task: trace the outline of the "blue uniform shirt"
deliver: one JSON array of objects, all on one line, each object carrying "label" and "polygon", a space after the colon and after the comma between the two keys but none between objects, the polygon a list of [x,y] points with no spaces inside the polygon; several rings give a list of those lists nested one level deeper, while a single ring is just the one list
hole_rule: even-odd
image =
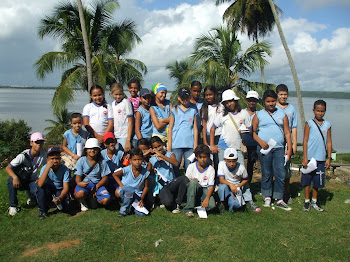
[{"label": "blue uniform shirt", "polygon": [[148,177],[149,173],[146,168],[142,168],[142,170],[138,177],[135,177],[132,171],[132,165],[130,165],[128,166],[123,168],[123,174],[122,179],[121,181],[124,186],[128,186],[133,188],[135,189],[135,193],[139,196],[141,196],[144,188],[145,183],[144,183],[146,178]]},{"label": "blue uniform shirt", "polygon": [[[60,165],[60,166],[56,174],[52,169],[52,168],[49,170],[47,178],[45,182],[47,184],[53,185],[57,190],[62,190],[63,188],[63,183],[68,183],[70,180],[70,171],[65,165],[61,164]],[[46,165],[44,165],[41,170],[39,177],[41,177],[45,169]]]},{"label": "blue uniform shirt", "polygon": [[[151,119],[150,112],[142,107],[141,105],[137,110],[137,111],[141,113],[141,126],[140,131],[142,135],[143,139],[144,138],[150,139],[152,135],[153,129],[153,124]],[[134,138],[137,139],[137,138],[136,134]]]},{"label": "blue uniform shirt", "polygon": [[[157,105],[151,107],[154,111],[158,119],[168,118],[170,114],[170,101],[166,99],[164,108],[160,107]],[[159,130],[153,125],[153,134],[164,135],[162,136],[167,136],[166,127],[163,128]]]},{"label": "blue uniform shirt", "polygon": [[323,138],[324,136],[325,144],[318,129],[316,125],[318,125],[319,124],[315,123],[312,119],[307,121],[308,124],[310,128],[309,136],[307,144],[307,150],[308,160],[311,160],[312,156],[315,160],[320,161],[325,161],[326,155],[325,146],[327,143],[327,135],[328,131],[331,127],[331,126],[330,122],[326,121],[327,120],[323,121],[322,125],[319,125],[319,126],[322,132]]},{"label": "blue uniform shirt", "polygon": [[85,176],[89,171],[91,167],[91,166],[86,156],[83,157],[79,158],[76,164],[75,169],[75,175],[82,176],[84,177],[82,181],[86,182],[90,181],[95,184],[99,183],[102,178],[103,177],[111,173],[106,161],[104,160],[101,161],[101,166],[98,162],[94,167],[93,170],[86,176]]},{"label": "blue uniform shirt", "polygon": [[81,130],[79,134],[77,136],[73,134],[72,129],[68,129],[63,135],[67,142],[67,146],[70,151],[74,154],[77,154],[77,150],[76,145],[78,143],[82,143],[84,147],[85,142],[88,138],[89,133],[87,131],[83,130]]},{"label": "blue uniform shirt", "polygon": [[279,107],[281,106],[276,105],[277,108],[280,109],[286,114],[289,121],[289,127],[291,131],[293,127],[294,128],[297,128],[297,114],[294,106],[290,104],[287,104],[289,105],[285,108]]},{"label": "blue uniform shirt", "polygon": [[112,159],[109,158],[107,153],[107,149],[105,149],[101,151],[101,154],[103,158],[106,162],[111,172],[114,173],[116,169],[120,168],[122,164],[122,160],[121,162],[124,153],[122,150],[118,150],[116,149],[112,158]]}]

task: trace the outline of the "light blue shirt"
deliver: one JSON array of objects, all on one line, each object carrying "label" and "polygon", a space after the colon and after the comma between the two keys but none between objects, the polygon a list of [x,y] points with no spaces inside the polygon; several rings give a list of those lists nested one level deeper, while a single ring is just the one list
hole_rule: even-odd
[{"label": "light blue shirt", "polygon": [[[124,153],[122,150],[118,150],[116,146],[116,149],[112,158],[113,159],[110,159],[107,153],[107,149],[102,150],[101,153],[101,154],[103,158],[106,162],[111,172],[114,173],[116,169],[120,168],[122,164],[122,160],[121,162]],[[118,147],[119,149],[119,146]]]},{"label": "light blue shirt", "polygon": [[145,185],[145,181],[149,174],[149,171],[146,170],[148,169],[142,168],[142,170],[138,177],[135,177],[132,171],[132,165],[130,165],[128,166],[123,168],[123,174],[122,179],[121,181],[124,186],[128,186],[133,188],[135,189],[135,193],[139,196],[141,196]]},{"label": "light blue shirt", "polygon": [[[307,144],[307,150],[308,160],[312,160],[310,159],[313,158],[318,161],[325,161],[327,152],[325,150],[325,145],[327,145],[327,135],[328,131],[331,127],[331,126],[330,122],[326,121],[327,120],[323,121],[322,125],[318,125],[317,123],[315,123],[312,119],[307,121],[308,124],[310,128],[309,136]],[[323,140],[319,131],[317,127],[317,125],[319,126],[322,132],[325,142]]]},{"label": "light blue shirt", "polygon": [[[67,183],[69,182],[71,178],[70,175],[70,171],[65,165],[61,164],[57,172],[55,173],[50,167],[47,178],[45,182],[47,184],[53,185],[56,189],[61,190],[63,189],[63,183]],[[39,177],[41,177],[45,169],[46,165],[44,165],[41,170]]]},{"label": "light blue shirt", "polygon": [[77,149],[76,144],[79,143],[83,143],[83,147],[85,143],[85,142],[88,138],[89,133],[87,131],[83,130],[81,130],[79,134],[76,137],[72,131],[72,129],[68,129],[63,135],[67,142],[67,146],[70,151],[74,154],[77,154]]},{"label": "light blue shirt", "polygon": [[282,110],[287,116],[289,123],[290,130],[292,130],[292,128],[297,128],[297,114],[294,106],[290,104],[287,104],[289,105],[285,108],[283,108],[278,105],[276,105],[277,108]]},{"label": "light blue shirt", "polygon": [[75,169],[75,175],[82,176],[83,176],[83,180],[84,182],[88,182],[90,181],[95,184],[99,183],[102,178],[107,175],[111,173],[106,161],[104,160],[101,161],[101,166],[98,162],[94,167],[93,170],[86,176],[85,176],[89,171],[91,167],[91,166],[86,156],[79,158],[76,164]]},{"label": "light blue shirt", "polygon": [[[247,147],[257,147],[258,143],[253,139],[253,134],[251,133],[244,133],[246,134],[242,134],[242,137],[244,142]],[[252,114],[254,115],[250,115],[251,122],[251,124],[256,113]],[[247,110],[248,109],[243,109],[242,111],[244,110],[245,111],[249,114]],[[251,126],[250,129],[252,128]]]},{"label": "light blue shirt", "polygon": [[[166,99],[164,108],[160,107],[157,105],[151,107],[154,111],[158,119],[168,118],[170,114],[170,101]],[[163,128],[159,130],[153,125],[153,134],[164,135],[162,136],[167,136],[166,127]]]},{"label": "light blue shirt", "polygon": [[[143,139],[144,138],[150,139],[152,137],[153,127],[153,123],[151,119],[150,113],[147,109],[146,111],[141,105],[137,110],[141,115],[141,126],[140,131],[142,135]],[[136,134],[134,138],[137,139],[137,138]]]}]

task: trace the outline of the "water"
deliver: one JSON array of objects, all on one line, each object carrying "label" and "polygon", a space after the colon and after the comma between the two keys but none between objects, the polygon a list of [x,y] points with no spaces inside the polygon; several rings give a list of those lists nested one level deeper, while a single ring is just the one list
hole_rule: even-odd
[{"label": "water", "polygon": [[[43,132],[45,127],[49,125],[45,120],[54,118],[50,104],[55,90],[47,89],[14,89],[0,88],[0,120],[13,119],[17,120],[22,119],[27,122],[30,127],[32,127],[32,131],[38,131]],[[349,111],[350,113],[350,100],[346,99],[324,99],[327,103],[327,111],[325,117],[332,125],[332,131],[333,147],[339,152],[350,152],[350,140],[347,136],[350,130]],[[82,112],[83,106],[89,102],[89,98],[87,92],[77,92],[75,104],[68,107],[69,111]],[[306,120],[313,118],[313,103],[318,98],[311,98],[307,97],[303,99]],[[298,141],[302,142],[303,135],[301,129],[300,117],[299,116],[298,131]],[[295,106],[298,111],[297,100],[295,97],[290,97],[289,102]],[[111,103],[114,99],[107,93],[106,97],[107,103]]]}]

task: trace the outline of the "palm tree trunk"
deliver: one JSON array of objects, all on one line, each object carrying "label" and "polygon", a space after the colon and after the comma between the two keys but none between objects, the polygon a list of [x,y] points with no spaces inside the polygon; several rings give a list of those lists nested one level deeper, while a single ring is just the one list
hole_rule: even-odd
[{"label": "palm tree trunk", "polygon": [[89,40],[87,34],[84,16],[82,2],[81,0],[77,0],[77,3],[79,12],[79,16],[81,25],[82,33],[84,44],[85,54],[86,58],[86,62],[88,81],[88,92],[90,92],[90,88],[93,86],[92,69],[91,60],[91,56],[89,44]]},{"label": "palm tree trunk", "polygon": [[[265,66],[261,65],[260,66],[261,75],[262,83],[266,83],[264,71],[264,67]],[[258,41],[258,35],[256,30],[255,34],[256,44],[260,43]]]},{"label": "palm tree trunk", "polygon": [[290,52],[285,38],[280,24],[273,0],[268,0],[275,20],[281,40],[285,50],[291,69],[297,94],[298,102],[299,109],[302,127],[302,133],[304,133],[304,128],[305,118],[302,100],[301,92],[298,78],[294,63]]}]

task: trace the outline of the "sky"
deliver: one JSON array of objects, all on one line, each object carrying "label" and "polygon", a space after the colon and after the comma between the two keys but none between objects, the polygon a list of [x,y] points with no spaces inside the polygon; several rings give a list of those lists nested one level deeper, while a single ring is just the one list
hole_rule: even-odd
[{"label": "sky", "polygon": [[[350,92],[350,15],[350,0],[275,0],[275,4],[283,10],[283,14],[280,19],[297,71],[301,89],[305,91],[341,91]],[[223,24],[222,15],[228,4],[215,5],[215,0],[178,0],[119,0],[120,8],[114,14],[115,21],[121,21],[126,18],[134,20],[137,25],[137,32],[143,41],[127,57],[142,60],[148,68],[148,73],[144,76],[145,82],[144,87],[149,87],[155,83],[164,83],[170,91],[175,88],[175,81],[169,78],[169,72],[165,68],[168,63],[181,59],[191,54],[196,38],[213,28]],[[58,86],[62,72],[58,70],[46,77],[44,81],[39,80],[36,76],[33,64],[46,52],[60,50],[60,43],[52,38],[46,37],[41,41],[37,33],[40,20],[52,11],[59,1],[49,0],[0,0],[0,85],[39,86]],[[269,64],[265,69],[265,76],[268,83],[278,84],[283,83],[287,85],[290,90],[295,90],[292,76],[288,61],[276,28],[264,39],[272,44],[273,56],[268,58]],[[253,44],[245,34],[238,34],[244,50]],[[251,81],[261,81],[260,72],[255,72],[246,78]],[[82,0],[83,4],[89,4],[93,0]]]}]

